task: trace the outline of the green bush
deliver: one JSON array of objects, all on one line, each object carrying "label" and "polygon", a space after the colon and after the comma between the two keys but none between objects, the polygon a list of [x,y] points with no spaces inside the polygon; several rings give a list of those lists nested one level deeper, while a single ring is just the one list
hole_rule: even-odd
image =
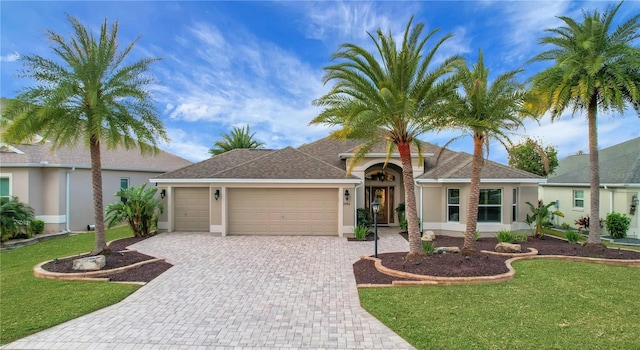
[{"label": "green bush", "polygon": [[435,246],[434,246],[433,242],[429,241],[422,241],[422,249],[424,253],[429,254],[433,254],[435,250]]},{"label": "green bush", "polygon": [[31,233],[36,234],[42,234],[44,231],[45,224],[44,221],[37,219],[35,219],[30,222],[30,229]]},{"label": "green bush", "polygon": [[569,230],[571,228],[569,224],[565,222],[564,221],[561,225],[561,228],[565,230]]},{"label": "green bush", "polygon": [[476,231],[474,237],[475,237],[475,241],[476,241],[480,238],[481,234],[480,231]]},{"label": "green bush", "polygon": [[566,239],[572,244],[576,244],[579,240],[581,238],[581,234],[575,231],[571,230],[565,233]]},{"label": "green bush", "polygon": [[26,204],[19,201],[17,197],[4,197],[0,199],[0,236],[3,241],[13,238],[28,238],[28,225],[34,218],[34,209]]},{"label": "green bush", "polygon": [[502,229],[496,235],[498,242],[505,243],[513,243],[516,239],[517,234],[511,231]]},{"label": "green bush", "polygon": [[617,239],[626,237],[631,222],[631,218],[624,214],[614,212],[608,214],[605,220],[605,226],[607,231],[612,238]]},{"label": "green bush", "polygon": [[367,234],[368,228],[363,226],[357,226],[354,230],[354,235],[357,240],[365,240]]},{"label": "green bush", "polygon": [[527,235],[523,233],[523,234],[514,233],[514,241],[517,242],[526,242],[528,238],[528,236]]},{"label": "green bush", "polygon": [[357,226],[367,227],[365,228],[371,227],[373,223],[373,219],[368,209],[362,208],[358,208],[357,211]]},{"label": "green bush", "polygon": [[404,219],[400,221],[400,227],[401,231],[407,231],[408,227],[408,221],[405,219]]},{"label": "green bush", "polygon": [[152,228],[157,221],[158,213],[162,213],[163,209],[163,205],[155,196],[158,188],[153,188],[145,189],[146,183],[138,187],[131,187],[118,191],[114,196],[124,198],[124,202],[120,200],[110,204],[106,208],[106,221],[109,228],[126,221],[131,228],[135,237],[144,237],[153,234]]}]

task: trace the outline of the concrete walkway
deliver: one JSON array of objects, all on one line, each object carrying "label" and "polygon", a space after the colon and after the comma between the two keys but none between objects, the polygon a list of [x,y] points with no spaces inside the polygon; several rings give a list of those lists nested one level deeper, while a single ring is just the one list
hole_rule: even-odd
[{"label": "concrete walkway", "polygon": [[[165,233],[132,246],[144,253],[165,258],[175,266],[119,303],[6,345],[2,349],[412,349],[410,345],[361,308],[351,266],[360,256],[373,254],[374,242],[347,242],[346,238],[328,237],[243,237],[239,236],[219,237],[206,233]],[[396,233],[381,233],[379,252],[408,250],[408,243]]]}]

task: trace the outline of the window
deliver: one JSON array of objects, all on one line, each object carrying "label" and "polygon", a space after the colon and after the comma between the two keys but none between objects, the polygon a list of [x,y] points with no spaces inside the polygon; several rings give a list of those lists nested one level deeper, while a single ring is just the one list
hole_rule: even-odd
[{"label": "window", "polygon": [[517,210],[518,192],[518,188],[514,188],[513,190],[512,197],[512,222],[516,222],[517,220]]},{"label": "window", "polygon": [[[127,189],[129,186],[129,178],[121,178],[120,181],[120,189]],[[126,198],[122,197],[121,196],[121,200],[124,204],[126,202]]]},{"label": "window", "polygon": [[448,189],[447,196],[447,220],[451,222],[459,222],[460,208],[460,189]]},{"label": "window", "polygon": [[0,198],[8,198],[11,196],[10,185],[10,178],[8,177],[1,177],[0,180]]},{"label": "window", "polygon": [[574,190],[573,193],[573,207],[576,208],[584,208],[584,191],[582,190]]},{"label": "window", "polygon": [[478,218],[478,222],[501,222],[502,196],[502,189],[481,189],[479,195]]}]

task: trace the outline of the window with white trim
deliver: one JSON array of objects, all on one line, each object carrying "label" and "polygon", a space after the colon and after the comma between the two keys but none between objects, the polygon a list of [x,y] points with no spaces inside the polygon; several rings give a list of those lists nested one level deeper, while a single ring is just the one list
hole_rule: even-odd
[{"label": "window with white trim", "polygon": [[447,221],[452,222],[459,222],[460,210],[460,189],[447,189]]},{"label": "window with white trim", "polygon": [[502,189],[480,189],[478,211],[478,223],[492,223],[501,222],[502,198]]},{"label": "window with white trim", "polygon": [[0,177],[0,198],[10,198],[11,194],[10,188],[10,178],[8,177]]},{"label": "window with white trim", "polygon": [[574,190],[573,193],[573,207],[576,208],[584,208],[584,190]]},{"label": "window with white trim", "polygon": [[[121,190],[126,189],[129,187],[129,178],[121,178],[120,181],[120,188]],[[121,198],[121,202],[125,203],[126,202],[126,198],[122,197]]]},{"label": "window with white trim", "polygon": [[517,220],[517,210],[518,192],[518,188],[513,188],[512,197],[512,222],[516,222]]}]

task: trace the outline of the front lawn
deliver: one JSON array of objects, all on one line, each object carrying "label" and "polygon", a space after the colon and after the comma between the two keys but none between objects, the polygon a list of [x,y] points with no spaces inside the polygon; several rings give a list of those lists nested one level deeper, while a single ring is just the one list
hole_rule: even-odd
[{"label": "front lawn", "polygon": [[[93,246],[95,237],[93,232],[49,240],[12,250],[0,252],[0,344],[4,344],[113,304],[119,302],[139,288],[139,286],[104,282],[80,282],[58,281],[35,278],[32,270],[35,265],[43,261],[69,256],[90,251]],[[133,236],[128,226],[121,226],[107,231],[107,241],[119,238]]]},{"label": "front lawn", "polygon": [[362,306],[372,314],[418,349],[640,349],[640,299],[638,295],[640,268],[610,266],[590,263],[538,259],[514,262],[516,273],[515,279],[506,283],[490,285],[396,287],[392,288],[360,288],[359,293]]}]

